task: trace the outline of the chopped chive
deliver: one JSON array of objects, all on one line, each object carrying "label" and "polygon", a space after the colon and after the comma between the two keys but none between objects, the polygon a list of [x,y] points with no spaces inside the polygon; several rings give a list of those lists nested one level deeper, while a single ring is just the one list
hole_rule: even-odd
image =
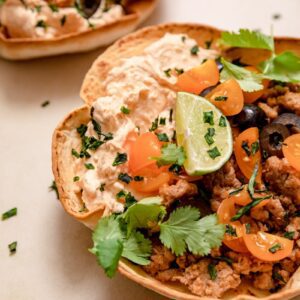
[{"label": "chopped chive", "polygon": [[242,148],[246,153],[248,157],[251,155],[251,150],[250,149],[247,141],[242,141],[242,147],[241,145]]},{"label": "chopped chive", "polygon": [[79,158],[80,158],[80,154],[74,149],[72,147],[71,153],[74,157]]},{"label": "chopped chive", "polygon": [[43,108],[49,105],[51,103],[49,102],[51,101],[47,100],[45,101],[41,104],[41,108],[42,106]]},{"label": "chopped chive", "polygon": [[131,113],[130,112],[130,109],[126,108],[128,107],[122,106],[120,109],[122,113],[127,114]]},{"label": "chopped chive", "polygon": [[17,207],[13,208],[7,211],[2,214],[2,220],[5,220],[12,217],[17,215],[17,208],[15,208]]},{"label": "chopped chive", "polygon": [[249,235],[251,231],[251,227],[250,223],[246,223],[245,226],[247,235],[248,233]]},{"label": "chopped chive", "polygon": [[216,101],[225,101],[229,98],[226,96],[218,96],[213,99]]},{"label": "chopped chive", "polygon": [[226,118],[223,116],[221,116],[219,120],[219,126],[222,127],[227,127],[227,125]]},{"label": "chopped chive", "polygon": [[74,176],[73,178],[73,182],[76,182],[80,180],[80,177],[78,176]]},{"label": "chopped chive", "polygon": [[169,122],[172,122],[173,120],[173,109],[170,109],[169,118]]},{"label": "chopped chive", "polygon": [[47,27],[47,25],[44,20],[38,20],[35,26],[36,27],[38,27],[46,29]]},{"label": "chopped chive", "polygon": [[60,18],[60,22],[61,26],[64,26],[66,22],[66,17],[67,19],[66,15],[63,15],[61,19]]},{"label": "chopped chive", "polygon": [[219,148],[215,147],[212,149],[207,151],[207,152],[212,159],[214,159],[219,156],[221,156],[221,154],[218,149]]},{"label": "chopped chive", "polygon": [[273,279],[278,280],[284,283],[286,283],[282,276],[282,275],[277,272],[274,272],[272,275]]},{"label": "chopped chive", "polygon": [[158,127],[158,118],[157,118],[153,121],[155,122],[152,122],[151,128],[149,130],[150,132],[155,131]]},{"label": "chopped chive", "polygon": [[126,196],[126,194],[124,190],[119,191],[116,195],[116,198],[119,199]]},{"label": "chopped chive", "polygon": [[295,232],[293,231],[289,232],[285,232],[283,236],[288,239],[293,240],[294,238]]},{"label": "chopped chive", "polygon": [[140,176],[136,175],[138,176],[134,176],[133,180],[134,178],[134,181],[143,181],[144,179],[144,177]]},{"label": "chopped chive", "polygon": [[127,154],[125,153],[120,153],[118,152],[116,157],[115,158],[113,164],[112,162],[112,166],[115,166],[126,163],[127,161]]},{"label": "chopped chive", "polygon": [[170,68],[165,70],[164,71],[164,72],[167,77],[171,77],[171,73],[170,75],[171,69]]},{"label": "chopped chive", "polygon": [[49,3],[48,5],[52,12],[58,12],[59,10],[58,6],[57,5],[53,3]]},{"label": "chopped chive", "polygon": [[217,277],[217,272],[216,268],[214,264],[209,264],[208,266],[208,270],[211,280],[212,280],[214,281]]},{"label": "chopped chive", "polygon": [[207,132],[204,137],[208,145],[212,145],[214,142],[214,140],[211,135]]},{"label": "chopped chive", "polygon": [[275,253],[279,250],[283,248],[282,247],[280,243],[277,243],[268,249],[270,251],[268,252]]},{"label": "chopped chive", "polygon": [[182,36],[181,38],[182,42],[185,42],[186,40],[186,36]]},{"label": "chopped chive", "polygon": [[206,123],[211,124],[209,125],[214,125],[214,120],[213,111],[207,111],[209,112],[204,112],[203,115],[203,122]]},{"label": "chopped chive", "polygon": [[254,155],[258,152],[259,148],[259,143],[260,142],[256,141],[252,143],[251,146],[251,154]]},{"label": "chopped chive", "polygon": [[132,181],[132,177],[130,176],[126,173],[121,173],[118,175],[118,179],[123,182],[127,184],[128,184]]},{"label": "chopped chive", "polygon": [[127,208],[136,203],[137,201],[133,195],[132,197],[132,195],[129,191],[125,196],[125,208]]},{"label": "chopped chive", "polygon": [[87,130],[87,126],[83,124],[81,124],[77,129],[77,131],[80,135],[82,138],[84,136]]},{"label": "chopped chive", "polygon": [[199,51],[199,47],[200,46],[197,45],[193,46],[190,50],[191,54],[193,55],[197,55]]},{"label": "chopped chive", "polygon": [[159,121],[159,125],[165,125],[166,123],[166,118],[160,118]]},{"label": "chopped chive", "polygon": [[99,188],[100,191],[103,192],[105,188],[106,183],[105,185],[105,183],[101,183],[100,187]]},{"label": "chopped chive", "polygon": [[95,169],[94,165],[90,163],[85,163],[85,165],[86,169],[92,170],[90,169]]},{"label": "chopped chive", "polygon": [[57,199],[59,199],[59,195],[56,183],[53,179],[51,186],[50,184],[49,189],[50,191],[54,191],[56,195]]},{"label": "chopped chive", "polygon": [[[35,9],[37,13],[40,13],[42,8],[42,6],[40,5],[35,5]],[[0,3],[1,5],[1,0]],[[4,1],[5,1],[6,0],[4,0]]]},{"label": "chopped chive", "polygon": [[180,74],[184,73],[184,69],[180,68],[179,70],[179,68],[175,68],[176,73],[179,75],[182,75]]},{"label": "chopped chive", "polygon": [[156,134],[159,140],[160,141],[165,142],[169,142],[169,139],[166,133],[158,133]]},{"label": "chopped chive", "polygon": [[241,186],[241,187],[229,193],[230,196],[236,195],[240,193],[244,188],[244,186]]},{"label": "chopped chive", "polygon": [[83,203],[82,208],[78,211],[81,212],[86,212],[87,210],[85,203]]},{"label": "chopped chive", "polygon": [[13,241],[15,242],[10,243],[8,246],[10,253],[11,254],[12,254],[16,253],[17,247],[17,241]]},{"label": "chopped chive", "polygon": [[177,174],[178,174],[182,171],[182,167],[180,165],[176,164],[172,164],[169,168],[169,171],[174,173]]},{"label": "chopped chive", "polygon": [[206,49],[210,49],[211,48],[212,40],[207,40],[206,42],[205,40],[205,45]]},{"label": "chopped chive", "polygon": [[214,259],[215,259],[226,262],[227,264],[231,266],[233,264],[233,260],[227,257],[223,256],[217,256],[219,257],[214,257]]},{"label": "chopped chive", "polygon": [[226,224],[226,226],[225,233],[231,236],[233,236],[237,237],[236,229],[231,225],[230,224]]}]

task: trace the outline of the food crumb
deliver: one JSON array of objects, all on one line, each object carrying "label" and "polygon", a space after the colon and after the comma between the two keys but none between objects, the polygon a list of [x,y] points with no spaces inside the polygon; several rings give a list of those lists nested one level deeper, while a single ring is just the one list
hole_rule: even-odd
[{"label": "food crumb", "polygon": [[49,105],[51,103],[49,102],[51,101],[47,100],[45,101],[41,104],[41,108],[42,106],[43,108]]},{"label": "food crumb", "polygon": [[277,13],[275,14],[273,14],[272,17],[273,20],[277,20],[281,19],[281,15]]}]

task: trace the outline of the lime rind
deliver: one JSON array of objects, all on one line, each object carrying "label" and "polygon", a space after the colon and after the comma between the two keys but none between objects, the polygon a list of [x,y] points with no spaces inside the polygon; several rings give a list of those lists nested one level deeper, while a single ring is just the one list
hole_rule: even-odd
[{"label": "lime rind", "polygon": [[[227,162],[231,155],[233,146],[231,128],[229,122],[223,115],[220,110],[207,100],[205,98],[184,92],[179,92],[177,95],[176,108],[176,136],[178,145],[183,146],[187,154],[187,158],[184,164],[186,172],[190,175],[202,175],[213,172],[219,169]],[[215,133],[213,137],[214,143],[209,146],[205,138],[208,128],[215,128]],[[214,126],[204,122],[203,115],[206,112],[212,112],[213,114]],[[213,159],[209,155],[207,151],[211,150],[216,146],[221,154],[221,155]],[[226,122],[226,127],[219,126],[219,121],[222,116]]]}]

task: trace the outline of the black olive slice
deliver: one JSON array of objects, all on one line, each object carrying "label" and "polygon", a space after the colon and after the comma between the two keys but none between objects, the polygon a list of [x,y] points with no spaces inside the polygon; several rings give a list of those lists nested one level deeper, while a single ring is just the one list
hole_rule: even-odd
[{"label": "black olive slice", "polygon": [[240,113],[234,116],[232,120],[233,126],[238,127],[243,130],[252,127],[257,127],[261,128],[267,124],[268,123],[266,114],[264,112],[261,108],[255,105],[251,104],[246,104]]},{"label": "black olive slice", "polygon": [[285,139],[290,135],[290,133],[287,127],[281,124],[273,124],[273,123],[268,125],[263,128],[260,134],[260,145],[262,150],[266,152],[268,156],[276,156],[280,158],[284,157],[283,156],[282,149],[282,144]]},{"label": "black olive slice", "polygon": [[89,18],[96,12],[99,7],[101,3],[101,0],[76,0],[80,9],[82,12],[84,17],[88,19]]},{"label": "black olive slice", "polygon": [[275,119],[272,123],[273,124],[281,124],[286,126],[293,134],[298,133],[300,133],[300,117],[293,113],[283,113]]}]

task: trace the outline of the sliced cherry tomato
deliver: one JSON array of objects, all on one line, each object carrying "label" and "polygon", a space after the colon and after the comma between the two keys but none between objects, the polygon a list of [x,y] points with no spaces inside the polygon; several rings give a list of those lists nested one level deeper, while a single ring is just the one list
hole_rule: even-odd
[{"label": "sliced cherry tomato", "polygon": [[196,94],[200,94],[203,90],[211,86],[216,85],[219,81],[219,72],[217,64],[214,60],[208,60],[200,65],[189,70],[178,76],[177,87],[182,91]]},{"label": "sliced cherry tomato", "polygon": [[296,134],[292,135],[285,139],[284,143],[283,144],[283,151],[284,157],[288,160],[289,164],[293,167],[298,171],[300,171],[300,133],[298,134]]},{"label": "sliced cherry tomato", "polygon": [[157,167],[155,159],[151,159],[151,157],[158,157],[161,155],[161,151],[162,143],[160,142],[155,134],[151,132],[148,132],[141,135],[136,138],[135,142],[130,143],[129,158],[129,170],[131,174],[138,175],[143,175],[141,174],[135,174],[140,170],[144,168],[149,167],[155,172],[161,173],[161,170]]},{"label": "sliced cherry tomato", "polygon": [[[244,102],[248,104],[255,102],[258,99],[264,94],[267,89],[269,85],[270,80],[266,79],[263,79],[262,81],[263,89],[257,91],[251,92],[243,92],[244,96]],[[258,73],[258,71],[255,67],[251,66],[247,66],[244,68],[255,73]]]},{"label": "sliced cherry tomato", "polygon": [[244,227],[244,233],[243,238],[246,245],[251,254],[261,260],[266,261],[278,261],[284,258],[289,256],[292,252],[294,243],[293,241],[285,238],[270,234],[260,231],[255,234],[246,234],[246,230]]},{"label": "sliced cherry tomato", "polygon": [[217,107],[222,111],[225,116],[232,116],[238,114],[242,110],[244,103],[244,99],[242,90],[239,85],[237,81],[233,79],[230,79],[220,84],[207,95],[207,98]]},{"label": "sliced cherry tomato", "polygon": [[123,146],[126,150],[128,153],[130,150],[131,144],[132,146],[139,136],[137,132],[133,131],[128,134],[124,143]]},{"label": "sliced cherry tomato", "polygon": [[143,193],[149,194],[150,193],[157,192],[162,185],[168,183],[172,178],[171,174],[167,172],[163,172],[158,175],[159,176],[153,177],[146,177],[141,181],[131,181],[130,183],[130,187],[136,191]]},{"label": "sliced cherry tomato", "polygon": [[239,205],[244,206],[252,202],[252,200],[249,194],[248,190],[248,186],[246,184],[243,189],[244,190],[242,190],[236,194],[231,196],[230,197],[234,203],[238,204]]},{"label": "sliced cherry tomato", "polygon": [[234,145],[234,152],[237,162],[238,166],[246,178],[250,179],[253,172],[254,168],[257,163],[259,164],[259,168],[258,173],[256,178],[256,182],[261,183],[261,174],[262,170],[261,163],[261,155],[260,150],[256,147],[259,142],[259,132],[257,127],[253,127],[247,129],[241,133],[239,135],[235,140]]},{"label": "sliced cherry tomato", "polygon": [[246,247],[242,237],[243,235],[243,227],[241,223],[239,221],[231,222],[231,218],[236,214],[236,210],[234,205],[234,201],[230,198],[226,198],[228,199],[223,200],[220,205],[218,210],[217,213],[219,220],[220,223],[226,224],[233,227],[235,230],[237,236],[234,236],[227,234],[224,235],[223,242],[226,246],[233,250],[237,252],[244,253],[248,252],[248,249]]}]

